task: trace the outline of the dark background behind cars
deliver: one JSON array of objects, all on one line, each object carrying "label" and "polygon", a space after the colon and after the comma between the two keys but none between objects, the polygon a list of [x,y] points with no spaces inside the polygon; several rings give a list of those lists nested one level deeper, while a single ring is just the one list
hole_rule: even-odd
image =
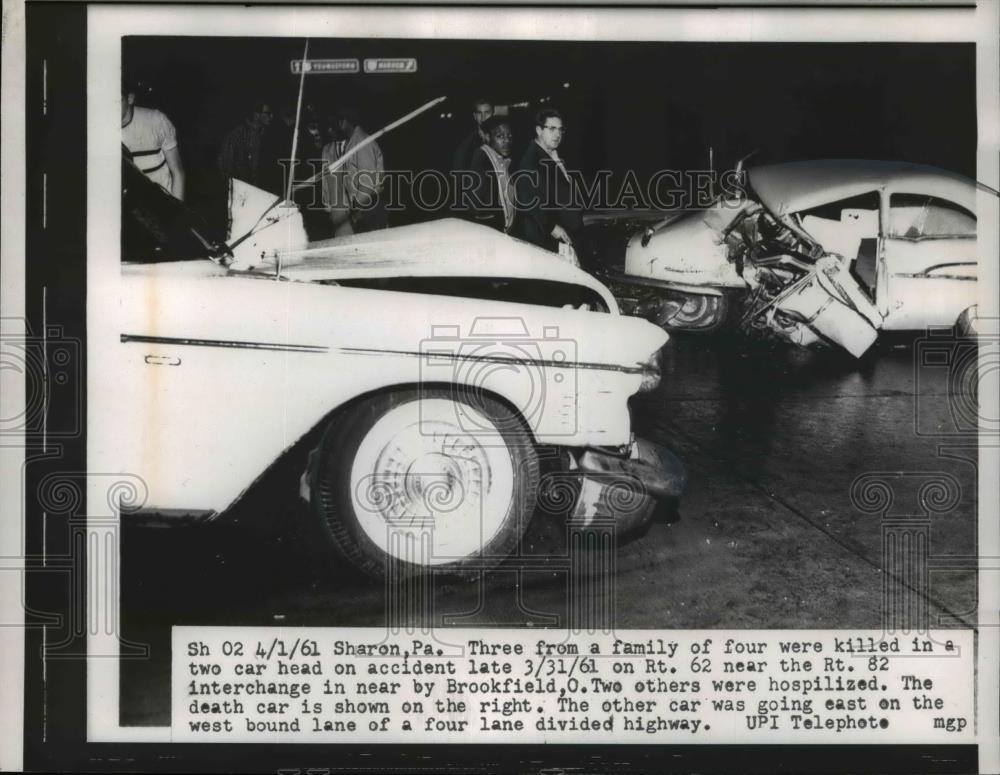
[{"label": "dark background behind cars", "polygon": [[[348,103],[361,109],[367,129],[372,132],[439,95],[450,99],[380,140],[388,169],[448,171],[455,146],[471,127],[471,100],[482,94],[498,104],[531,103],[513,111],[515,163],[534,134],[532,118],[537,108],[551,104],[564,112],[568,129],[560,152],[589,178],[602,168],[612,171],[612,192],[631,170],[642,185],[658,169],[707,170],[712,148],[715,169],[729,168],[753,150],[752,164],[815,158],[860,158],[913,161],[976,177],[975,52],[973,44],[773,44],[398,40],[311,39],[308,58],[416,57],[419,66],[415,74],[309,75],[304,96],[321,114]],[[304,39],[131,37],[125,39],[123,57],[126,78],[143,84],[137,103],[162,108],[176,125],[196,207],[201,178],[212,173],[220,142],[258,100],[295,105],[299,79],[290,69],[291,60],[302,58]],[[411,209],[393,215],[395,224],[434,217]]]}]

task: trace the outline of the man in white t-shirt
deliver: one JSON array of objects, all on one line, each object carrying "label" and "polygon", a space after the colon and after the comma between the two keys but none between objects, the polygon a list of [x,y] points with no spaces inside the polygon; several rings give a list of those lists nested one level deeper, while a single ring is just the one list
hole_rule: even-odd
[{"label": "man in white t-shirt", "polygon": [[181,161],[174,126],[166,116],[159,111],[134,105],[135,93],[122,89],[121,112],[122,142],[130,152],[134,164],[151,180],[157,183],[178,199],[184,200],[184,171]]}]

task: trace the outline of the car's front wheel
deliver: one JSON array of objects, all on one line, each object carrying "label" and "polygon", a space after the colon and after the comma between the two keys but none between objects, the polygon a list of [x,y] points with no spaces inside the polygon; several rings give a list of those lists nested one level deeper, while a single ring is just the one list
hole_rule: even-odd
[{"label": "car's front wheel", "polygon": [[377,395],[339,413],[327,430],[312,462],[310,498],[324,535],[354,564],[369,575],[406,575],[437,567],[456,572],[497,564],[514,549],[534,510],[538,481],[538,459],[531,437],[520,419],[509,408],[491,397],[444,390],[408,390]]}]

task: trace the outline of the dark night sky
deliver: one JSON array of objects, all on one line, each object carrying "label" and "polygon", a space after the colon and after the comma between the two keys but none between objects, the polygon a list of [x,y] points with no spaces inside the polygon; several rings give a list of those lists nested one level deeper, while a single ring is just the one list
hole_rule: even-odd
[{"label": "dark night sky", "polygon": [[[312,39],[309,58],[417,57],[418,73],[394,75],[318,75],[306,77],[306,99],[324,109],[347,103],[360,107],[371,131],[437,96],[448,95],[448,102],[380,140],[388,167],[402,169],[446,168],[457,139],[469,129],[470,99],[481,93],[500,103],[530,100],[533,107],[515,113],[515,161],[533,133],[530,117],[545,95],[566,114],[568,130],[562,155],[587,174],[606,167],[619,177],[631,168],[641,180],[659,169],[705,169],[711,145],[719,168],[756,149],[755,163],[811,158],[864,158],[905,160],[935,165],[974,177],[976,142],[974,50],[973,44],[753,44],[594,42],[586,43],[490,41]],[[211,166],[220,141],[255,100],[294,103],[299,78],[290,73],[289,60],[301,58],[303,41],[286,39],[131,37],[124,44],[125,75],[142,81],[154,89],[145,101],[163,109],[176,124],[186,163],[192,172]],[[453,112],[453,119],[440,119],[441,110]]]}]

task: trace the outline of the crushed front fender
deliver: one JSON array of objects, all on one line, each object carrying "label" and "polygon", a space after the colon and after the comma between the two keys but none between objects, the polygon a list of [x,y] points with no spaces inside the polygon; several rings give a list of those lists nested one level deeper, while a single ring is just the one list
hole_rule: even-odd
[{"label": "crushed front fender", "polygon": [[687,487],[687,471],[680,459],[664,446],[644,439],[637,439],[626,456],[602,449],[587,449],[579,456],[577,463],[582,479],[581,488],[573,513],[574,520],[585,524],[596,519],[610,517],[614,519],[619,537],[638,532],[649,523],[657,502],[678,498]]}]

